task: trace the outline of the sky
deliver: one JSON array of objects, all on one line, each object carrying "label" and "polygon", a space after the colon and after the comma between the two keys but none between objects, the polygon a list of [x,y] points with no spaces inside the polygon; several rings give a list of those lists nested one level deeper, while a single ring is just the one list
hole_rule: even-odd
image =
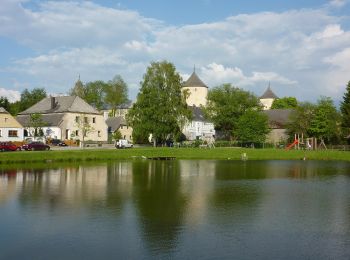
[{"label": "sky", "polygon": [[332,97],[337,105],[342,99],[346,85],[350,78],[350,0],[310,0],[306,1],[254,0],[239,1],[225,0],[179,0],[175,1],[155,0],[111,0],[91,1],[73,0],[69,1],[19,0],[0,0],[0,96],[6,96],[11,101],[18,100],[23,89],[45,88],[49,95],[67,94],[79,77],[84,83],[97,80],[109,81],[116,75],[121,75],[129,87],[129,99],[135,99],[143,76],[150,62],[166,60],[172,62],[184,80],[188,79],[195,67],[197,75],[211,88],[225,83],[229,83],[260,96],[266,89],[269,84],[278,97],[293,96],[299,100],[315,102],[322,96]]}]

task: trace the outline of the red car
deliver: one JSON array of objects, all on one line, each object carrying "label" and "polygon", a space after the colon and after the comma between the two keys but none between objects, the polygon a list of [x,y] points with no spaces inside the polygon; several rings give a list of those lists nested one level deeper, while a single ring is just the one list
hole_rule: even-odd
[{"label": "red car", "polygon": [[17,151],[21,150],[21,147],[20,147],[15,144],[11,142],[0,142],[0,151],[4,152],[5,151]]},{"label": "red car", "polygon": [[28,144],[22,145],[22,149],[26,150],[26,151],[43,150],[50,150],[50,146],[47,145],[41,142],[32,142]]}]

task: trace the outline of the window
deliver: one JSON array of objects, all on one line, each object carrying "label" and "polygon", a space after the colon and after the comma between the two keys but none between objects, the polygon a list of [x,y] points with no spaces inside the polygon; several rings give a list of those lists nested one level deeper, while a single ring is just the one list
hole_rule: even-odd
[{"label": "window", "polygon": [[2,135],[2,133],[0,129],[0,138]]},{"label": "window", "polygon": [[8,118],[4,118],[4,121],[7,122],[8,120]]},{"label": "window", "polygon": [[16,130],[9,130],[8,132],[8,136],[11,137],[18,137],[18,131]]},{"label": "window", "polygon": [[126,135],[125,134],[123,139],[126,139]]},{"label": "window", "polygon": [[101,137],[101,131],[98,131],[98,137]]},{"label": "window", "polygon": [[84,123],[88,123],[88,118],[86,117],[84,117]]},{"label": "window", "polygon": [[121,124],[120,129],[123,129],[123,126]]},{"label": "window", "polygon": [[75,120],[77,124],[79,121],[79,116],[76,116]]},{"label": "window", "polygon": [[96,123],[96,118],[94,116],[92,119],[93,124],[94,123]]},{"label": "window", "polygon": [[77,136],[79,136],[79,131],[77,129],[75,132],[76,137]]}]

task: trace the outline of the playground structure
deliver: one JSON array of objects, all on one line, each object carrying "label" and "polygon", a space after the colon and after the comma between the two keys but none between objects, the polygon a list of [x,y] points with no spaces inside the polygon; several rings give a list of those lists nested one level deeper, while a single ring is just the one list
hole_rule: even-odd
[{"label": "playground structure", "polygon": [[289,150],[294,147],[294,149],[300,150],[301,149],[310,150],[314,150],[323,149],[327,150],[327,148],[325,144],[323,139],[322,138],[318,144],[318,142],[317,138],[313,137],[309,138],[305,138],[305,141],[303,134],[295,134],[294,137],[294,141],[287,146],[285,150]]}]

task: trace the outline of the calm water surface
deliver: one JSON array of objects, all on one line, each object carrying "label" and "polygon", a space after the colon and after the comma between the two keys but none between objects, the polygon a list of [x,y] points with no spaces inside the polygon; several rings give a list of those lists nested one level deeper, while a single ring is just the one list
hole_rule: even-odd
[{"label": "calm water surface", "polygon": [[134,160],[72,166],[27,168],[0,171],[0,259],[170,259],[350,259],[350,164],[342,162],[280,161],[192,161],[188,160],[172,161],[138,161]]}]

